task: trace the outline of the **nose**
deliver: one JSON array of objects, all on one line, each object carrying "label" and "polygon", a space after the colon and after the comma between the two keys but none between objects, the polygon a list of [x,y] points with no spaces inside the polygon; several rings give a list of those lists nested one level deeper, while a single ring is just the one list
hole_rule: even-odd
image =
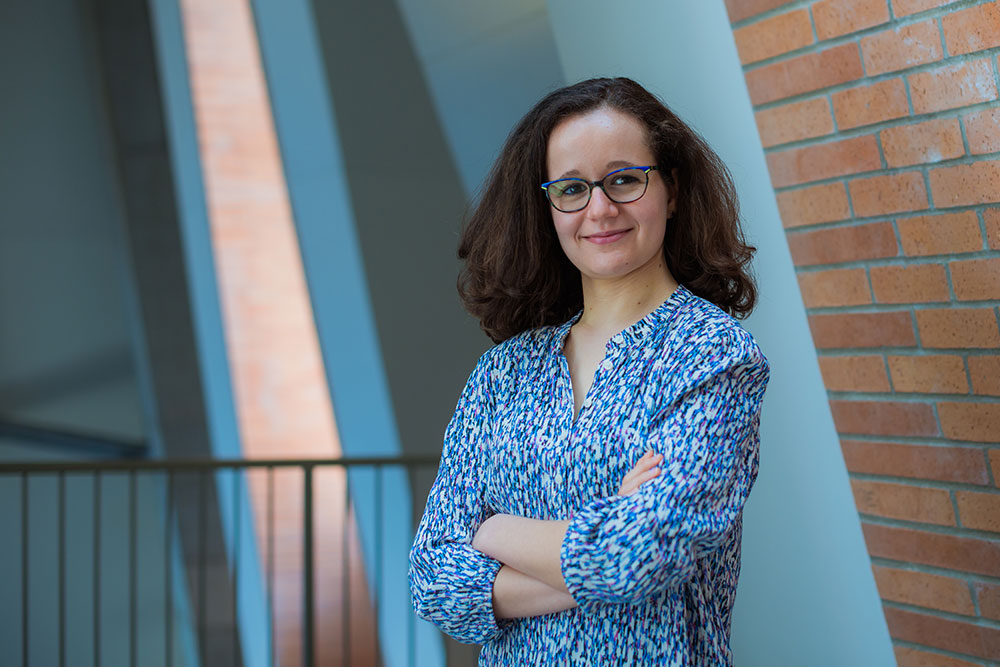
[{"label": "nose", "polygon": [[593,187],[591,194],[591,199],[587,207],[587,215],[590,217],[604,217],[617,215],[618,209],[618,205],[610,199],[601,187]]}]

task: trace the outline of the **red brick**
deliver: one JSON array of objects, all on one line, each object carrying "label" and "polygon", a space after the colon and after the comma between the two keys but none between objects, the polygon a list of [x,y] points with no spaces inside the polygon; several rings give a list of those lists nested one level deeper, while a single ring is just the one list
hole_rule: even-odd
[{"label": "red brick", "polygon": [[868,281],[864,269],[857,269],[841,269],[803,273],[797,276],[804,304],[808,308],[856,305],[871,303]]},{"label": "red brick", "polygon": [[959,614],[974,615],[975,610],[967,582],[963,579],[921,572],[885,567],[874,566],[873,571],[881,598],[887,600]]},{"label": "red brick", "polygon": [[843,83],[861,78],[863,74],[860,56],[856,44],[849,43],[816,53],[809,53],[747,71],[745,77],[752,104],[758,105]]},{"label": "red brick", "polygon": [[1000,620],[1000,585],[982,582],[975,582],[973,586],[978,600],[981,614],[984,617],[996,620]]},{"label": "red brick", "polygon": [[843,130],[892,119],[909,116],[909,107],[902,78],[894,78],[872,84],[855,87],[833,93],[832,98],[834,113],[839,130]]},{"label": "red brick", "polygon": [[957,0],[892,0],[892,5],[894,16],[898,18],[910,15],[938,7],[950,4]]},{"label": "red brick", "polygon": [[912,319],[909,311],[878,313],[846,313],[809,315],[808,320],[814,343],[817,349],[887,347],[907,347],[916,345]]},{"label": "red brick", "polygon": [[876,303],[905,303],[948,302],[950,298],[944,266],[936,264],[919,264],[906,266],[880,266],[870,268],[870,277]]},{"label": "red brick", "polygon": [[841,183],[831,183],[777,193],[777,202],[784,228],[788,228],[847,219],[850,215],[846,187]]},{"label": "red brick", "polygon": [[731,23],[735,23],[772,9],[788,4],[791,0],[724,0]]},{"label": "red brick", "polygon": [[890,388],[882,357],[875,355],[867,356],[820,356],[818,360],[825,387],[831,391],[889,392]]},{"label": "red brick", "polygon": [[851,472],[982,485],[990,485],[986,460],[981,449],[972,447],[936,446],[898,443],[868,442],[852,440],[841,440],[841,447],[847,469]]},{"label": "red brick", "polygon": [[942,67],[937,69],[913,74],[908,77],[914,111],[918,114],[928,113],[985,102],[997,99],[997,89],[990,60],[983,60]]},{"label": "red brick", "polygon": [[830,405],[837,432],[842,434],[851,433],[875,435],[938,436],[938,428],[931,406],[923,403],[892,401],[861,401],[831,400]]},{"label": "red brick", "polygon": [[944,435],[949,438],[974,442],[996,442],[1000,433],[1000,404],[990,403],[942,402],[937,403],[938,413]]},{"label": "red brick", "polygon": [[933,199],[937,207],[970,205],[996,202],[1000,202],[1000,161],[985,161],[969,164],[933,169],[930,173],[930,181]]},{"label": "red brick", "polygon": [[822,0],[813,4],[812,9],[817,34],[820,40],[824,40],[869,28],[889,21],[888,7],[885,0]]},{"label": "red brick", "polygon": [[1000,532],[1000,492],[981,492],[957,490],[955,494],[962,526],[972,529],[995,532]]},{"label": "red brick", "polygon": [[973,155],[996,152],[1000,151],[1000,108],[992,108],[963,116],[970,153]]},{"label": "red brick", "polygon": [[991,355],[985,356],[969,355],[968,362],[973,393],[979,395],[1000,396],[1000,356]]},{"label": "red brick", "polygon": [[907,356],[894,355],[887,357],[895,391],[910,393],[952,393],[967,394],[969,389],[962,357],[953,355],[937,355]]},{"label": "red brick", "polygon": [[1000,486],[1000,449],[989,449],[989,460],[994,479],[996,484]]},{"label": "red brick", "polygon": [[881,168],[881,161],[875,136],[868,135],[849,139],[770,153],[767,158],[773,186],[778,188],[851,174],[875,170]]},{"label": "red brick", "polygon": [[972,252],[984,249],[977,216],[972,210],[958,213],[916,217],[897,220],[897,226],[904,253],[909,256],[920,256]]},{"label": "red brick", "polygon": [[950,497],[947,491],[916,486],[859,480],[851,480],[851,485],[857,509],[860,513],[902,520],[949,526],[956,525],[955,519]]},{"label": "red brick", "polygon": [[741,61],[744,65],[769,58],[810,45],[814,42],[812,27],[810,22],[808,10],[802,9],[780,14],[751,24],[733,31],[735,42]]},{"label": "red brick", "polygon": [[882,175],[869,178],[855,179],[848,184],[856,218],[927,209],[928,204],[927,194],[923,175],[919,172],[905,172],[896,174]]},{"label": "red brick", "polygon": [[1000,575],[1000,540],[956,536],[898,527],[878,525],[862,521],[863,533],[871,556],[962,571],[996,577]]},{"label": "red brick", "polygon": [[1000,347],[1000,334],[993,309],[987,308],[939,308],[916,310],[915,314],[921,342],[925,348],[991,348]]},{"label": "red brick", "polygon": [[793,141],[821,136],[832,133],[834,128],[829,103],[825,97],[818,97],[757,112],[755,116],[763,147],[768,147]]},{"label": "red brick", "polygon": [[887,30],[862,38],[861,45],[866,75],[871,76],[904,69],[939,60],[943,57],[939,32],[935,20],[922,22]]},{"label": "red brick", "polygon": [[800,266],[891,257],[897,256],[898,252],[895,236],[891,223],[882,222],[870,224],[793,233],[786,235],[795,266]]},{"label": "red brick", "polygon": [[960,124],[957,118],[931,120],[926,122],[900,126],[883,130],[880,134],[884,154],[888,167],[900,167],[916,164],[938,162],[963,156],[965,152],[961,132]]},{"label": "red brick", "polygon": [[989,258],[954,261],[948,263],[956,296],[960,300],[1000,300],[1000,258]]},{"label": "red brick", "polygon": [[992,2],[971,7],[953,12],[942,17],[942,26],[949,55],[960,55],[1000,46],[1000,2]]},{"label": "red brick", "polygon": [[988,209],[983,212],[987,238],[989,248],[994,249],[1000,249],[1000,209]]},{"label": "red brick", "polygon": [[974,663],[949,657],[938,653],[932,653],[897,645],[894,649],[898,667],[982,667],[980,662]]},{"label": "red brick", "polygon": [[1000,629],[981,626],[968,622],[952,620],[940,617],[885,606],[884,611],[890,635],[894,639],[911,642],[986,659],[1000,659]]}]

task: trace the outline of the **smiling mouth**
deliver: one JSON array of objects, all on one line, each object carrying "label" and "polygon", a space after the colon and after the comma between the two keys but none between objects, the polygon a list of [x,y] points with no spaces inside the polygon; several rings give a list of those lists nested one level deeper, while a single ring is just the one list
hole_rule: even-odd
[{"label": "smiling mouth", "polygon": [[589,235],[584,237],[587,240],[592,242],[601,244],[614,242],[632,230],[629,228],[616,230]]}]

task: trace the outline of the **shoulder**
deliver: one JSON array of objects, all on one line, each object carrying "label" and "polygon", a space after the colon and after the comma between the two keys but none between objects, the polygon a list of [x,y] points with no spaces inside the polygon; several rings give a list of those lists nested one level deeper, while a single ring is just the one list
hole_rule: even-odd
[{"label": "shoulder", "polygon": [[746,372],[762,377],[765,384],[769,375],[769,363],[752,334],[743,327],[740,322],[714,304],[688,291],[683,307],[679,309],[669,334],[664,341],[665,353],[681,364],[687,372],[697,374],[712,374],[728,370]]},{"label": "shoulder", "polygon": [[550,325],[531,329],[522,332],[496,345],[484,353],[483,357],[489,357],[490,363],[500,370],[514,370],[520,366],[535,364],[553,351],[559,327],[554,325]]},{"label": "shoulder", "polygon": [[488,384],[493,392],[503,391],[507,385],[521,378],[530,376],[532,371],[543,365],[545,357],[553,346],[556,327],[546,326],[522,332],[485,350],[479,358],[469,380],[470,384]]}]

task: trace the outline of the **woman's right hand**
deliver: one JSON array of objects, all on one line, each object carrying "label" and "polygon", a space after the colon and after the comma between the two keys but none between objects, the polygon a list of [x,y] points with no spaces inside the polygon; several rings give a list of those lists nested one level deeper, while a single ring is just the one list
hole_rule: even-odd
[{"label": "woman's right hand", "polygon": [[660,472],[660,468],[656,467],[662,460],[662,454],[653,454],[652,450],[648,450],[643,456],[625,476],[618,494],[620,496],[626,496],[636,491],[645,482],[656,477]]}]

